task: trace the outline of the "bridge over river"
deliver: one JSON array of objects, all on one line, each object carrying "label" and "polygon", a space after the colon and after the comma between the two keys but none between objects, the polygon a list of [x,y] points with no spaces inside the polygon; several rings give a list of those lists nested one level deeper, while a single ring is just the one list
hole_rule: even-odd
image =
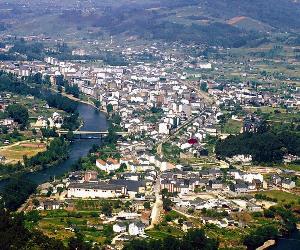
[{"label": "bridge over river", "polygon": [[[82,137],[83,136],[97,136],[101,138],[109,134],[109,131],[87,131],[75,130],[77,131],[72,131],[75,136],[78,135],[81,139]],[[65,135],[70,131],[64,130],[60,130],[56,132],[60,135]],[[128,132],[116,132],[116,134],[120,136],[124,136],[128,135]]]}]

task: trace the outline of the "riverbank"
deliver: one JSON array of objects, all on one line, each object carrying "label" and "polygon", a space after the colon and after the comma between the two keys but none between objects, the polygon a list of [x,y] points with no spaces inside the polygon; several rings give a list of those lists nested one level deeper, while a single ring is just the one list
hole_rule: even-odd
[{"label": "riverbank", "polygon": [[[22,175],[37,184],[40,184],[48,181],[55,176],[61,176],[70,171],[73,164],[77,162],[79,158],[86,156],[94,144],[98,145],[102,144],[100,139],[82,139],[80,140],[76,140],[70,144],[70,149],[69,158],[62,162],[54,164],[52,167],[38,171],[34,172],[27,172]],[[80,102],[77,108],[79,114],[83,121],[83,124],[80,130],[95,131],[107,131],[107,118],[105,114],[101,112],[95,112],[95,109],[92,105]],[[0,183],[0,188],[4,186],[8,182],[3,179]]]},{"label": "riverbank", "polygon": [[269,240],[267,241],[261,246],[256,249],[257,250],[263,250],[268,249],[272,246],[276,244],[276,241],[274,240]]},{"label": "riverbank", "polygon": [[53,88],[51,88],[51,90],[64,96],[70,99],[71,100],[76,101],[76,102],[92,106],[94,108],[100,112],[104,113],[104,114],[108,115],[107,110],[102,109],[98,107],[93,103],[88,101],[85,101],[79,98],[77,98],[70,94],[66,94],[65,92],[59,92],[55,89]]}]

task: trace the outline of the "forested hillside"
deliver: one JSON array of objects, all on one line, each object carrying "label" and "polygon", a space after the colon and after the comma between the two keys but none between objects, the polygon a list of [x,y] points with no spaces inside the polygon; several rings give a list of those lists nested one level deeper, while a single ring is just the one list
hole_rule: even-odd
[{"label": "forested hillside", "polygon": [[[297,37],[297,32],[300,28],[300,5],[299,1],[283,0],[252,0],[216,0],[212,1],[202,0],[149,0],[133,1],[125,0],[113,2],[109,0],[103,1],[76,2],[63,0],[64,1],[49,1],[37,2],[34,7],[23,2],[14,1],[4,5],[4,1],[0,1],[0,6],[11,8],[6,11],[0,11],[0,15],[8,21],[1,23],[1,32],[8,33],[12,31],[20,33],[41,34],[60,37],[71,36],[77,39],[84,39],[88,38],[99,39],[106,35],[120,36],[135,36],[146,39],[162,39],[170,41],[176,41],[191,42],[228,47],[238,47],[253,44],[254,40],[280,32],[288,32],[292,35]],[[41,12],[40,5],[44,6]],[[53,24],[49,26],[49,22]]]}]

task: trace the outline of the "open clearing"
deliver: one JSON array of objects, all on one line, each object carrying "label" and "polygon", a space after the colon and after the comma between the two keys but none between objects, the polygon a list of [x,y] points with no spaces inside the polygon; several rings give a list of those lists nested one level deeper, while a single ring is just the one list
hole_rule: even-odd
[{"label": "open clearing", "polygon": [[278,200],[278,202],[297,202],[299,200],[300,196],[299,196],[295,194],[289,193],[284,191],[276,190],[273,190],[269,191],[263,191],[258,193],[263,194],[271,198],[274,198]]},{"label": "open clearing", "polygon": [[243,126],[243,122],[242,121],[234,120],[231,119],[227,121],[223,129],[223,133],[228,134],[237,134],[241,132]]},{"label": "open clearing", "polygon": [[34,156],[40,152],[42,152],[46,150],[46,144],[37,142],[20,142],[13,145],[5,147],[0,148],[0,155],[5,157],[6,159],[6,163],[17,163],[18,161],[23,162],[23,156],[25,156],[25,155],[29,158],[33,157]]}]

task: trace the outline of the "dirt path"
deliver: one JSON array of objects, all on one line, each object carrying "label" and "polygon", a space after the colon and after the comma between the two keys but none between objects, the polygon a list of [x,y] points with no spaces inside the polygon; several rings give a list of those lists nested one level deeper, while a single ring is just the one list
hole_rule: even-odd
[{"label": "dirt path", "polygon": [[172,210],[188,218],[199,218],[192,215],[182,212],[174,208],[172,208]]}]

